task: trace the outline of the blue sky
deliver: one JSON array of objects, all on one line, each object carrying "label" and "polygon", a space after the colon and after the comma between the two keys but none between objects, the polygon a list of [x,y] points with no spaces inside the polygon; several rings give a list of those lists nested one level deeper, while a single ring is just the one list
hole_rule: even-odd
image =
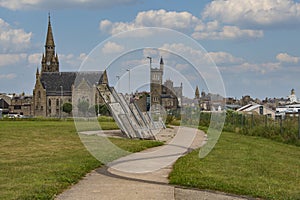
[{"label": "blue sky", "polygon": [[[227,96],[240,98],[241,96],[248,95],[262,99],[266,97],[286,97],[293,87],[300,95],[300,87],[299,80],[300,70],[299,66],[300,62],[300,2],[295,0],[244,0],[222,0],[208,1],[190,0],[186,1],[172,0],[163,1],[155,0],[151,1],[123,0],[112,1],[102,0],[69,0],[65,1],[27,0],[0,0],[0,92],[32,94],[32,90],[35,82],[35,69],[40,66],[40,59],[43,52],[47,27],[48,14],[50,10],[56,50],[59,56],[61,71],[76,71],[87,56],[97,45],[114,34],[142,27],[157,27],[173,29],[189,36],[205,48],[206,54],[214,60],[222,76]],[[127,43],[121,44],[111,42],[106,47],[110,51],[120,52]],[[170,69],[180,69],[173,60],[169,60],[166,56],[165,61]],[[199,88],[207,90],[206,86],[200,81],[190,81],[192,88],[199,84]],[[188,49],[175,43],[171,45],[179,51]],[[156,54],[155,62],[159,61],[160,55]],[[145,52],[139,52],[138,56],[145,56]],[[140,59],[147,63],[145,58]]]}]

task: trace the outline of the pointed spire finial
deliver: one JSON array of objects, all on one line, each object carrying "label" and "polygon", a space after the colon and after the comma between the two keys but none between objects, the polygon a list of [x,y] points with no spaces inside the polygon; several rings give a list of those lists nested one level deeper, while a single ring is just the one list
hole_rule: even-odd
[{"label": "pointed spire finial", "polygon": [[46,46],[50,46],[55,47],[53,36],[51,24],[51,22],[50,11],[48,14],[48,26],[47,35],[46,42]]},{"label": "pointed spire finial", "polygon": [[164,64],[164,62],[162,56],[161,56],[160,60],[160,64]]}]

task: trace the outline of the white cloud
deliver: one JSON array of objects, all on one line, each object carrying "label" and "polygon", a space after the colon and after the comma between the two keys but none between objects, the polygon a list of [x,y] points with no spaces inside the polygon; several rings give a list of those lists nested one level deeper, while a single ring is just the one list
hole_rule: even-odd
[{"label": "white cloud", "polygon": [[23,50],[29,47],[32,34],[30,31],[30,33],[26,33],[23,29],[15,29],[10,25],[2,19],[0,17],[0,46],[2,50],[2,52],[6,53],[9,52],[13,52]]},{"label": "white cloud", "polygon": [[99,25],[99,29],[104,32],[113,35],[122,32],[144,27],[158,27],[174,29],[188,33],[193,32],[192,36],[196,39],[224,39],[249,38],[258,38],[263,37],[263,31],[260,30],[242,29],[236,26],[222,26],[218,21],[214,20],[215,21],[204,22],[200,19],[188,12],[183,12],[167,11],[162,9],[160,10],[151,10],[147,11],[139,12],[135,18],[132,22],[112,22],[108,20],[102,20]]},{"label": "white cloud", "polygon": [[77,69],[79,68],[81,64],[87,56],[85,53],[81,53],[81,54],[77,56],[73,54],[60,54],[59,53],[58,58],[60,62],[60,66],[62,66],[64,70],[67,69]]},{"label": "white cloud", "polygon": [[231,23],[239,25],[252,25],[267,26],[276,24],[300,22],[300,4],[292,0],[248,0],[244,1],[240,0],[216,0],[208,4],[202,13],[204,18],[216,19],[221,22],[227,23]]},{"label": "white cloud", "polygon": [[244,63],[237,65],[234,66],[220,67],[221,70],[225,72],[236,73],[246,73],[243,75],[247,75],[247,73],[253,72],[255,73],[266,74],[270,72],[277,71],[283,68],[282,67],[280,64],[281,63],[276,63],[270,62],[257,64],[253,63],[245,62]]},{"label": "white cloud", "polygon": [[[13,66],[22,67],[40,67],[41,65],[42,53],[35,53],[28,55],[24,53],[19,53],[21,54],[0,54],[0,58],[1,62],[0,63],[0,67],[9,67]],[[78,69],[83,61],[87,56],[85,53],[81,53],[81,54],[77,56],[73,54],[60,54],[58,55],[60,64],[60,66],[63,66],[63,69],[73,69]]]},{"label": "white cloud", "polygon": [[233,55],[227,52],[211,52],[207,53],[207,56],[211,57],[214,62],[218,65],[229,64],[239,64],[243,62],[243,59],[241,58],[234,57]]},{"label": "white cloud", "polygon": [[139,12],[133,22],[116,22],[114,23],[108,20],[102,20],[99,27],[101,31],[111,34],[116,34],[125,31],[133,30],[133,29],[145,27],[158,27],[183,30],[184,29],[190,29],[196,26],[201,23],[201,20],[194,16],[188,12],[183,12],[167,11],[162,9],[160,10],[151,10],[147,11]]},{"label": "white cloud", "polygon": [[300,61],[300,57],[295,57],[290,55],[286,53],[279,53],[276,57],[276,58],[279,62],[292,63],[298,63]]},{"label": "white cloud", "polygon": [[185,70],[189,69],[190,66],[187,64],[182,64],[178,63],[180,64],[175,64],[175,69],[177,69],[179,71]]},{"label": "white cloud", "polygon": [[108,20],[102,20],[99,26],[100,30],[106,32],[110,34],[114,34],[125,31],[132,30],[137,28],[148,27],[160,27],[174,29],[191,29],[201,23],[201,20],[194,16],[188,12],[183,12],[167,11],[162,9],[160,10],[151,10],[147,11],[139,12],[133,22],[118,22],[114,23]]},{"label": "white cloud", "polygon": [[138,13],[135,20],[135,24],[138,26],[155,27],[155,26],[168,28],[179,29],[185,29],[194,27],[196,25],[202,21],[188,12],[183,12],[167,11],[162,9],[160,10],[152,10],[141,12]]},{"label": "white cloud", "polygon": [[1,0],[0,3],[0,7],[2,7],[13,10],[34,10],[41,9],[46,10],[44,9],[50,10],[54,9],[75,8],[96,9],[103,9],[105,8],[117,6],[129,4],[133,4],[137,2],[137,0],[116,0],[112,1],[108,0],[63,0],[65,1],[57,0],[51,0],[53,1],[45,0]]},{"label": "white cloud", "polygon": [[1,62],[0,63],[0,67],[7,66],[15,65],[26,61],[27,57],[27,55],[25,54],[0,54],[0,58]]},{"label": "white cloud", "polygon": [[40,53],[35,53],[28,56],[28,62],[30,65],[34,65],[39,66],[41,62],[42,56],[42,54]]},{"label": "white cloud", "polygon": [[122,46],[114,42],[111,42],[109,41],[103,46],[102,51],[103,53],[108,54],[118,53],[122,52],[125,48]]},{"label": "white cloud", "polygon": [[[202,31],[197,31],[192,34],[193,39],[208,39],[217,40],[232,39],[251,38],[260,38],[264,36],[263,30],[240,29],[239,27],[235,26],[231,26],[217,27],[214,23],[212,27],[212,25],[206,27],[202,27]],[[199,29],[197,26],[196,30]]]},{"label": "white cloud", "polygon": [[12,73],[8,74],[0,74],[0,80],[9,80],[14,79],[18,76],[16,74]]}]

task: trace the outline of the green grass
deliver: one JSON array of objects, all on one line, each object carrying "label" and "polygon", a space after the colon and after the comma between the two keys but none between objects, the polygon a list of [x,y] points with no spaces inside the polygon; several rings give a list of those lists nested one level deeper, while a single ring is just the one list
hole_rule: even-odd
[{"label": "green grass", "polygon": [[[89,154],[82,144],[77,134],[73,121],[46,121],[0,121],[0,135],[1,139],[0,152],[0,199],[53,199],[54,195],[59,193],[82,178],[88,172],[102,165],[101,163]],[[161,144],[152,141],[148,141],[119,139],[112,139],[112,142],[129,151],[139,151],[152,146],[156,146]],[[105,122],[107,127],[115,127],[115,122]]]},{"label": "green grass", "polygon": [[109,140],[112,141],[114,144],[123,149],[125,149],[130,152],[138,152],[146,149],[149,148],[158,146],[163,145],[163,142],[151,140],[142,140],[134,139],[130,140],[126,139],[112,138]]},{"label": "green grass", "polygon": [[248,136],[233,133],[223,132],[219,141],[215,147],[209,155],[203,159],[199,159],[198,154],[199,151],[194,151],[186,156],[179,159],[174,166],[173,170],[170,175],[170,182],[174,184],[204,189],[216,190],[225,192],[254,197],[258,197],[266,199],[300,199],[300,148],[292,145],[289,145],[258,137]]}]

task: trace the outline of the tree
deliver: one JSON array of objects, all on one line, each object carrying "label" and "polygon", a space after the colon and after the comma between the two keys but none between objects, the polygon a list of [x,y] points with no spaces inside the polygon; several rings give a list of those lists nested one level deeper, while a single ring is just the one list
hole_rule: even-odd
[{"label": "tree", "polygon": [[68,102],[67,102],[63,104],[63,109],[62,107],[63,112],[70,114],[72,111],[72,104]]},{"label": "tree", "polygon": [[109,116],[110,114],[109,110],[106,104],[98,104],[100,105],[95,105],[89,108],[89,112],[92,113],[96,112],[95,113],[96,115],[100,114],[101,115]]},{"label": "tree", "polygon": [[89,106],[89,102],[88,102],[85,100],[79,100],[77,107],[78,107],[79,112],[83,113],[84,115],[88,112]]}]

